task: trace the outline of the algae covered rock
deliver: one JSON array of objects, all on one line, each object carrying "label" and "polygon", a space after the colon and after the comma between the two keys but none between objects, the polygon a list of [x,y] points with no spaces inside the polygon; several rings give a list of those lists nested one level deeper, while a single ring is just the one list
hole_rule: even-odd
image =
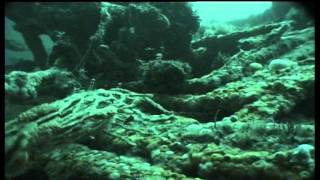
[{"label": "algae covered rock", "polygon": [[[169,114],[169,112],[151,100],[149,95],[143,95],[120,89],[107,90],[100,89],[100,90],[76,93],[63,100],[59,100],[48,104],[44,104],[35,107],[21,114],[16,118],[6,123],[6,159],[7,163],[6,170],[8,176],[16,176],[22,173],[27,169],[29,164],[35,158],[27,158],[34,153],[44,151],[51,147],[68,142],[81,142],[87,140],[90,136],[94,136],[104,131],[110,122],[137,120],[141,120],[141,116],[151,119],[161,118],[163,116],[151,118],[156,114]],[[14,171],[16,165],[21,161],[25,162],[20,167],[21,171]]]},{"label": "algae covered rock", "polygon": [[252,71],[255,71],[263,69],[263,66],[259,63],[250,63],[249,66]]},{"label": "algae covered rock", "polygon": [[297,63],[293,61],[291,61],[287,59],[275,59],[273,60],[272,60],[268,66],[268,68],[274,71],[286,68],[288,68],[292,67],[297,66]]},{"label": "algae covered rock", "polygon": [[178,61],[155,60],[147,63],[143,64],[141,68],[142,70],[142,80],[145,85],[151,90],[158,92],[164,92],[175,93],[181,90],[181,86],[185,83],[186,79],[191,75],[191,67],[186,63],[185,63]]},{"label": "algae covered rock", "polygon": [[[217,33],[209,35],[199,32],[191,43],[192,36],[199,28],[199,18],[187,2],[170,2],[100,2],[94,3],[51,3],[31,3],[23,13],[26,17],[18,17],[21,5],[8,11],[8,16],[17,21],[17,27],[34,49],[40,56],[35,57],[35,65],[39,66],[48,59],[48,69],[26,72],[15,69],[5,75],[6,109],[11,111],[11,117],[6,114],[5,131],[5,179],[160,179],[254,179],[305,180],[314,178],[315,166],[315,151],[314,98],[315,70],[314,27],[306,22],[299,23],[299,9],[289,10],[285,3],[284,18],[270,16],[279,4],[273,3],[272,8],[259,18],[266,18],[264,23],[249,18],[239,26],[230,22],[234,28],[210,30]],[[39,33],[48,33],[55,43],[55,48],[46,60],[37,37]],[[19,109],[14,103],[25,107]],[[52,21],[46,21],[50,15]]]},{"label": "algae covered rock", "polygon": [[[49,173],[49,177],[64,179],[78,178],[80,173],[82,179],[109,179],[114,180],[124,178],[133,178],[156,179],[189,179],[185,175],[173,172],[169,170],[153,165],[142,159],[126,156],[119,156],[114,153],[104,151],[92,150],[84,146],[76,144],[69,144],[71,145],[63,146],[59,147],[53,150],[48,154],[46,158],[50,161],[45,167],[45,171]],[[66,167],[70,170],[68,172],[64,172]],[[62,163],[58,162],[63,159]]]},{"label": "algae covered rock", "polygon": [[[56,91],[56,96],[64,96],[69,94],[73,92],[74,88],[79,87],[80,85],[73,76],[71,72],[66,71],[55,68],[51,68],[46,70],[40,71],[29,72],[19,71],[15,71],[11,72],[5,76],[5,87],[6,97],[20,100],[37,99],[39,92],[46,94],[52,94],[52,88],[55,89]],[[49,91],[41,91],[41,89],[45,89],[47,88],[51,88]]]}]

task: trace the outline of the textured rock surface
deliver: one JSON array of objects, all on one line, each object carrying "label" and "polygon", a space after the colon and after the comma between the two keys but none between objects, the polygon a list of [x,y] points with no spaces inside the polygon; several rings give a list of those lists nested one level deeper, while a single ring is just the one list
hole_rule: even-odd
[{"label": "textured rock surface", "polygon": [[[37,106],[19,115],[16,119],[12,120],[6,124],[6,156],[8,173],[16,170],[9,168],[20,162],[28,163],[30,154],[34,151],[40,151],[44,148],[49,148],[55,145],[69,142],[78,142],[86,140],[89,136],[93,136],[106,128],[113,120],[119,123],[122,121],[131,121],[135,119],[138,121],[142,121],[147,118],[151,120],[159,120],[169,112],[164,109],[159,105],[154,102],[146,95],[137,94],[126,90],[118,89],[108,91],[100,90],[92,91],[74,94],[66,99],[47,104]],[[147,112],[152,114],[149,117],[143,114]],[[21,165],[21,170],[27,166]]]},{"label": "textured rock surface", "polygon": [[[49,177],[66,179],[80,175],[85,179],[89,179],[88,175],[99,178],[138,177],[153,177],[172,178],[199,177],[206,178],[214,176],[221,178],[233,178],[238,177],[253,178],[262,173],[268,178],[281,178],[289,176],[295,179],[299,176],[287,167],[297,165],[298,170],[308,177],[312,176],[313,167],[296,160],[297,155],[290,155],[291,149],[293,154],[299,154],[295,148],[300,144],[314,143],[312,139],[314,135],[312,126],[302,126],[291,131],[286,125],[274,123],[267,124],[262,121],[248,123],[230,119],[217,122],[201,123],[194,119],[174,115],[152,100],[150,95],[140,94],[121,89],[100,90],[80,92],[65,99],[36,107],[22,114],[17,118],[6,123],[6,175],[14,177],[25,172],[30,168],[37,167],[43,163],[48,162],[42,169]],[[278,164],[274,156],[285,159],[288,164]],[[305,158],[313,159],[313,152]],[[263,140],[269,140],[269,143],[259,144]],[[296,143],[292,143],[289,137],[294,138]],[[69,169],[68,174],[62,169]],[[278,136],[282,139],[273,138]],[[19,168],[15,167],[19,163]],[[289,150],[280,150],[284,148]]]},{"label": "textured rock surface", "polygon": [[[59,147],[46,154],[42,159],[50,162],[44,167],[50,178],[51,177],[62,179],[69,179],[81,177],[83,179],[112,179],[110,180],[123,179],[141,178],[148,179],[194,179],[192,178],[187,178],[185,175],[176,173],[158,166],[154,166],[140,158],[125,156],[120,156],[114,153],[104,151],[92,150],[84,146],[75,144],[68,145]],[[67,174],[64,169],[69,169]]]},{"label": "textured rock surface", "polygon": [[261,119],[271,117],[275,118],[283,114],[288,114],[296,104],[305,99],[309,96],[313,97],[312,89],[314,88],[314,65],[305,65],[290,69],[284,69],[276,73],[267,69],[262,70],[257,72],[253,75],[234,82],[229,83],[203,95],[192,95],[170,96],[156,96],[157,101],[169,109],[179,112],[186,112],[190,114],[200,112],[205,112],[212,116],[218,109],[222,114],[227,115],[236,114],[243,121],[247,121],[251,119]]},{"label": "textured rock surface", "polygon": [[[47,90],[46,94],[53,94],[49,91],[55,90],[62,96],[72,93],[75,88],[80,86],[73,76],[71,72],[66,71],[55,68],[51,68],[46,70],[40,71],[29,72],[19,71],[13,71],[5,75],[5,92],[6,98],[13,98],[20,101],[24,101],[38,98],[38,95],[41,88],[51,88],[51,90]],[[46,93],[42,94],[39,95],[43,95]]]},{"label": "textured rock surface", "polygon": [[[291,12],[291,16],[258,26],[228,30],[224,34],[202,37],[191,43],[191,36],[198,28],[197,18],[186,3],[103,3],[95,10],[95,4],[91,4],[89,11],[100,12],[101,21],[92,37],[87,39],[94,31],[88,31],[82,40],[87,43],[82,44],[71,39],[70,45],[81,45],[82,58],[71,56],[69,51],[64,55],[56,51],[52,55],[55,64],[58,60],[71,66],[68,71],[54,68],[32,72],[14,71],[6,75],[5,89],[6,93],[6,108],[13,111],[9,117],[6,113],[5,132],[5,174],[7,179],[184,179],[274,179],[289,180],[314,179],[315,166],[314,91],[315,69],[314,28],[311,24],[295,22],[295,12]],[[144,78],[136,79],[137,66],[144,63],[149,64],[149,71],[145,71]],[[9,106],[13,99],[17,100],[20,106],[34,107],[22,113],[17,106]],[[196,68],[193,79],[188,79],[189,69],[184,63],[188,62],[192,69]],[[72,4],[65,7],[58,7],[58,11],[66,9],[66,13],[74,11]],[[276,58],[283,62],[274,64]],[[175,63],[171,59],[184,62]],[[73,32],[70,28],[66,35]],[[82,84],[77,86],[78,81]]]}]

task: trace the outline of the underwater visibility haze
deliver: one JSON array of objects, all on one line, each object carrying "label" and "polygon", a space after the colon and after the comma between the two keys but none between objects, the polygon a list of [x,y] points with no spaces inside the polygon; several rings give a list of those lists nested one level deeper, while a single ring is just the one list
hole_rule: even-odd
[{"label": "underwater visibility haze", "polygon": [[6,3],[5,11],[5,180],[69,180],[73,179],[92,180],[144,179],[149,180],[183,179],[252,180],[308,180],[314,179],[315,163],[314,149],[315,139],[314,121],[315,37],[313,12],[298,3],[290,2],[238,2],[18,2]]}]

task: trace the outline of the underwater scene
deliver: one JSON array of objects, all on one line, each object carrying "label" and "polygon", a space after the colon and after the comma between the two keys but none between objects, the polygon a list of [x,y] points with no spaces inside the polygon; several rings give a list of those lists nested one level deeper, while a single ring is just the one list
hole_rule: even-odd
[{"label": "underwater scene", "polygon": [[17,2],[7,3],[5,9],[5,180],[194,180],[314,180],[315,164],[314,96],[315,74],[315,29],[312,5],[292,2],[237,2]]}]

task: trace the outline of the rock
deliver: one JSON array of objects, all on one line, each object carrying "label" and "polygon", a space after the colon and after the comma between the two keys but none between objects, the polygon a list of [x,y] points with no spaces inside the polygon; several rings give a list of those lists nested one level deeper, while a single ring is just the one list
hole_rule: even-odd
[{"label": "rock", "polygon": [[263,67],[260,63],[252,62],[254,63],[250,63],[249,66],[250,70],[252,70],[254,72],[258,70],[264,69],[263,68]]},{"label": "rock", "polygon": [[291,61],[288,59],[275,59],[273,60],[272,60],[268,66],[269,69],[273,71],[279,70],[287,68],[289,68],[297,66],[297,63],[293,61]]}]

